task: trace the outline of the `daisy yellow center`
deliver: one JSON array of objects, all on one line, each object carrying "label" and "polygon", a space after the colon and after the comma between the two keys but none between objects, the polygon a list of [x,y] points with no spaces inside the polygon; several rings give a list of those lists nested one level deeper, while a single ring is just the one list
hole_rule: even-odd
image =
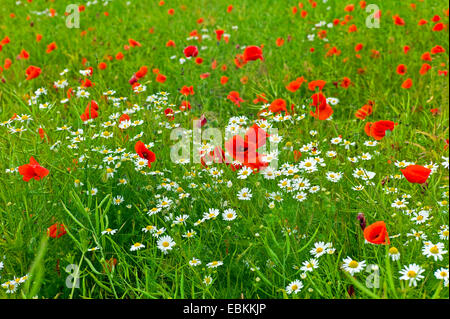
[{"label": "daisy yellow center", "polygon": [[162,246],[167,248],[168,246],[169,248],[169,242],[164,242],[163,241]]},{"label": "daisy yellow center", "polygon": [[322,247],[318,247],[316,250],[317,253],[321,253],[323,250],[323,248]]},{"label": "daisy yellow center", "polygon": [[431,249],[430,247],[430,252],[434,254],[438,254],[439,253],[439,249],[435,244]]},{"label": "daisy yellow center", "polygon": [[417,274],[415,271],[411,270],[409,272],[408,270],[407,276],[410,278],[414,278],[418,275]]},{"label": "daisy yellow center", "polygon": [[423,216],[419,215],[418,217],[417,215],[417,220],[419,221],[423,220]]},{"label": "daisy yellow center", "polygon": [[442,232],[442,235],[448,237],[449,236],[449,232],[450,231],[446,230]]},{"label": "daisy yellow center", "polygon": [[449,275],[444,271],[443,271],[439,274],[443,277],[447,277]]},{"label": "daisy yellow center", "polygon": [[389,249],[389,253],[392,254],[397,254],[398,253],[398,249],[396,247],[392,247]]},{"label": "daisy yellow center", "polygon": [[141,244],[140,243],[136,243],[132,246],[137,247],[141,246]]}]

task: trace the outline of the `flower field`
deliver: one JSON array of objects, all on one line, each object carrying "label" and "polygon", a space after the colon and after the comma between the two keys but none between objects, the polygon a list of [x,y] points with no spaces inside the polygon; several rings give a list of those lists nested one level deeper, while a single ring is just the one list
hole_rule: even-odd
[{"label": "flower field", "polygon": [[0,16],[0,298],[191,299],[449,299],[449,80],[449,4],[440,0],[382,1],[292,0],[164,0],[127,1],[115,0],[71,1],[1,0]]}]

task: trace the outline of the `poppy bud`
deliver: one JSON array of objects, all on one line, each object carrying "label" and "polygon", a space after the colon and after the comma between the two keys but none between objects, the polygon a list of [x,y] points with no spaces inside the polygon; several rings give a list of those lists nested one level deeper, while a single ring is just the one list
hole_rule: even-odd
[{"label": "poppy bud", "polygon": [[358,213],[357,219],[359,220],[360,226],[363,232],[365,230],[366,226],[366,222],[365,217],[363,213]]}]

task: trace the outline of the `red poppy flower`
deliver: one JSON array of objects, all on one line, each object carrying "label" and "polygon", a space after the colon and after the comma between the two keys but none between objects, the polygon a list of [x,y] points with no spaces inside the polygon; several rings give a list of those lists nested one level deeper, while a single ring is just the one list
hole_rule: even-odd
[{"label": "red poppy flower", "polygon": [[302,76],[291,82],[286,86],[286,89],[291,92],[296,92],[306,80]]},{"label": "red poppy flower", "polygon": [[424,63],[421,68],[419,72],[422,75],[426,74],[426,73],[432,68],[430,64],[426,63]]},{"label": "red poppy flower", "polygon": [[418,23],[419,26],[424,25],[428,23],[425,19],[420,19]]},{"label": "red poppy flower", "polygon": [[360,43],[355,46],[355,51],[357,52],[361,50],[362,50],[363,46],[364,45]]},{"label": "red poppy flower", "polygon": [[23,59],[27,59],[29,58],[29,54],[26,50],[22,49],[21,53],[19,54],[19,58]]},{"label": "red poppy flower", "polygon": [[344,9],[344,11],[349,12],[353,11],[354,9],[354,4],[351,4],[347,5]]},{"label": "red poppy flower", "polygon": [[[34,66],[30,66],[26,69],[26,74],[27,76],[26,80],[30,80],[35,78],[39,76],[41,73],[41,69],[38,67]],[[8,66],[7,68],[5,64],[5,69],[7,69],[10,67]],[[6,65],[6,62],[5,63]]]},{"label": "red poppy flower", "polygon": [[51,42],[53,43],[50,43],[47,47],[46,53],[49,53],[56,49],[57,49],[56,43],[55,42]]},{"label": "red poppy flower", "polygon": [[411,78],[406,79],[402,84],[401,87],[405,89],[409,89],[412,85],[413,83]]},{"label": "red poppy flower", "polygon": [[405,25],[405,23],[403,19],[399,16],[398,15],[394,15],[393,17],[394,21],[395,24],[401,26]]},{"label": "red poppy flower", "polygon": [[174,110],[170,108],[166,108],[164,112],[169,121],[171,121],[175,119],[174,114]]},{"label": "red poppy flower", "polygon": [[347,77],[344,77],[341,82],[340,85],[342,87],[346,89],[347,88],[352,84],[351,80]]},{"label": "red poppy flower", "polygon": [[23,165],[18,168],[19,173],[23,176],[23,180],[27,182],[31,180],[32,179],[39,180],[49,174],[49,170],[41,166],[40,165],[33,157],[30,157],[30,163],[28,164]]},{"label": "red poppy flower", "polygon": [[130,120],[130,116],[127,114],[122,114],[119,119],[119,123],[120,123],[124,121],[128,121]]},{"label": "red poppy flower", "polygon": [[287,114],[287,107],[286,109],[287,104],[285,100],[283,99],[275,99],[270,105],[268,108],[269,111],[273,113],[279,113],[282,111],[286,112]]},{"label": "red poppy flower", "polygon": [[384,221],[378,221],[368,226],[364,229],[364,238],[369,242],[375,244],[390,244],[389,236],[387,231],[386,226]]},{"label": "red poppy flower", "polygon": [[148,67],[146,66],[142,66],[135,74],[136,78],[139,79],[143,78],[147,73],[148,71]]},{"label": "red poppy flower", "polygon": [[185,84],[180,91],[181,94],[186,96],[190,95],[194,95],[194,93],[193,86],[187,87]]},{"label": "red poppy flower", "polygon": [[249,46],[245,48],[243,55],[244,61],[254,61],[259,59],[263,61],[262,50],[260,47],[256,46]]},{"label": "red poppy flower", "polygon": [[166,80],[167,79],[166,76],[162,75],[163,74],[158,73],[156,79],[156,81],[160,83],[164,83]]},{"label": "red poppy flower", "polygon": [[124,57],[124,56],[122,52],[119,52],[117,53],[115,58],[118,60],[122,60]]},{"label": "red poppy flower", "polygon": [[371,114],[373,109],[373,105],[372,105],[369,100],[369,104],[367,104],[362,107],[355,113],[355,117],[359,118],[357,119],[365,120],[366,117]]},{"label": "red poppy flower", "polygon": [[442,23],[441,22],[437,23],[433,28],[432,31],[442,31],[445,27],[446,26]]},{"label": "red poppy flower", "polygon": [[80,118],[84,121],[86,121],[90,119],[93,119],[98,117],[98,111],[97,113],[98,108],[98,104],[93,100],[91,100],[91,101],[87,106],[83,114],[81,114]]},{"label": "red poppy flower", "polygon": [[183,51],[184,55],[187,57],[195,57],[197,56],[199,52],[197,47],[190,45],[192,46],[187,46]]},{"label": "red poppy flower", "polygon": [[228,94],[227,98],[239,107],[241,102],[245,102],[244,101],[239,95],[239,92],[233,91],[232,91]]},{"label": "red poppy flower", "polygon": [[223,85],[227,83],[228,81],[228,77],[224,76],[223,75],[220,79],[220,83]]},{"label": "red poppy flower", "polygon": [[[238,135],[235,135],[225,143],[225,148],[235,161],[239,161],[244,165],[253,169],[258,170],[264,167],[268,166],[268,163],[263,161],[261,156],[256,150],[262,145],[254,144],[256,143],[247,142],[245,139]],[[254,134],[253,132],[248,134]]]},{"label": "red poppy flower", "polygon": [[222,37],[223,33],[224,35],[224,30],[218,29],[220,30],[215,30],[217,41],[220,41]]},{"label": "red poppy flower", "polygon": [[268,103],[268,101],[265,97],[265,94],[264,93],[257,95],[257,96],[253,101],[254,104],[256,104],[260,102],[266,104],[264,103]]},{"label": "red poppy flower", "polygon": [[138,155],[142,158],[147,160],[148,162],[148,167],[151,167],[151,163],[153,163],[156,159],[155,153],[151,152],[153,151],[148,150],[144,143],[140,141],[138,141],[135,145],[135,150]]},{"label": "red poppy flower", "polygon": [[42,140],[43,140],[46,134],[43,128],[40,127],[38,130],[38,133],[41,139]]},{"label": "red poppy flower", "polygon": [[133,39],[129,39],[128,41],[131,47],[140,47],[142,46],[141,43]]},{"label": "red poppy flower", "polygon": [[166,47],[175,47],[175,42],[173,40],[169,40],[166,44]]},{"label": "red poppy flower", "polygon": [[405,178],[411,183],[415,183],[422,184],[426,182],[428,178],[431,173],[431,169],[418,165],[410,165],[404,169],[400,169]]},{"label": "red poppy flower", "polygon": [[282,38],[277,38],[276,43],[277,46],[280,47],[284,44],[284,39]]},{"label": "red poppy flower", "polygon": [[0,44],[3,45],[5,45],[9,43],[10,43],[10,38],[7,36],[6,36],[1,40]]},{"label": "red poppy flower", "polygon": [[63,224],[60,224],[56,223],[54,224],[48,228],[47,233],[49,237],[54,238],[59,238],[66,234],[67,233]]},{"label": "red poppy flower", "polygon": [[315,80],[308,83],[308,89],[312,91],[315,91],[317,87],[321,92],[326,83],[325,81],[321,80]]},{"label": "red poppy flower", "polygon": [[88,79],[84,79],[81,84],[81,87],[88,88],[88,87],[92,87],[94,85],[91,80]]},{"label": "red poppy flower", "polygon": [[445,50],[442,46],[438,45],[434,46],[430,51],[432,55],[433,54],[444,53],[445,51]]},{"label": "red poppy flower", "polygon": [[432,59],[430,53],[431,52],[424,52],[426,53],[422,54],[421,59],[425,61],[432,61]]},{"label": "red poppy flower", "polygon": [[394,131],[393,130],[397,124],[392,121],[387,120],[383,120],[374,123],[370,122],[366,123],[365,127],[365,131],[368,136],[372,137],[376,140],[381,140],[384,136],[385,138],[386,132],[387,130],[392,131]]},{"label": "red poppy flower", "polygon": [[191,104],[187,101],[182,101],[181,106],[178,108],[182,111],[191,110]]},{"label": "red poppy flower", "polygon": [[396,71],[399,75],[403,75],[406,74],[406,66],[404,64],[400,64],[399,66],[398,64]]}]

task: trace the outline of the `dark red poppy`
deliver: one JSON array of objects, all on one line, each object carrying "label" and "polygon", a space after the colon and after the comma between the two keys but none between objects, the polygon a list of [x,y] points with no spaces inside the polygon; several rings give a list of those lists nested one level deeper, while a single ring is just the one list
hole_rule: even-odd
[{"label": "dark red poppy", "polygon": [[406,66],[404,64],[400,64],[399,66],[398,64],[396,71],[399,75],[403,75],[406,74]]},{"label": "dark red poppy", "polygon": [[187,46],[183,51],[184,55],[187,57],[195,57],[197,56],[199,52],[197,47],[195,46]]},{"label": "dark red poppy", "polygon": [[30,157],[30,163],[28,164],[23,165],[18,168],[19,173],[23,176],[23,180],[27,182],[31,180],[32,179],[39,180],[49,174],[49,170],[41,166],[40,165],[33,157]]}]

